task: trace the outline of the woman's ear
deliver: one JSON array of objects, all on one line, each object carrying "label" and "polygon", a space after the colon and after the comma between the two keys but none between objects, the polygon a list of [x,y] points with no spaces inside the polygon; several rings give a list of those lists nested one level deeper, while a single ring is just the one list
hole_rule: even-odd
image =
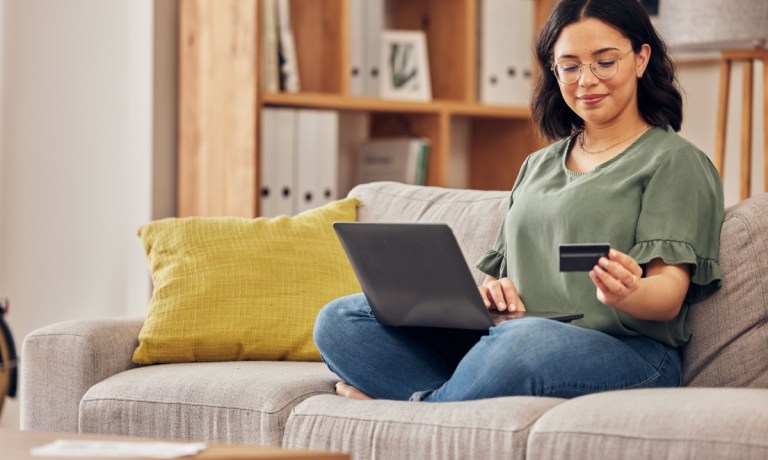
[{"label": "woman's ear", "polygon": [[650,58],[651,52],[650,45],[646,44],[642,44],[640,51],[636,55],[636,75],[639,80],[643,75],[647,67]]}]

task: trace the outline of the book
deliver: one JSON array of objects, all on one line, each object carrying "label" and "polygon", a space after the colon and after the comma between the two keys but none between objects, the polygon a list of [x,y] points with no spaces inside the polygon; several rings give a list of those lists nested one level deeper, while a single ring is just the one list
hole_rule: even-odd
[{"label": "book", "polygon": [[379,181],[395,181],[409,184],[424,185],[426,181],[426,176],[430,143],[427,138],[411,137],[391,137],[385,138],[373,139],[363,144],[358,162],[358,183],[363,183]]},{"label": "book", "polygon": [[281,90],[292,93],[300,92],[300,83],[297,56],[296,55],[295,42],[291,26],[289,0],[277,0],[277,11],[279,38],[279,51],[278,56],[280,72],[280,84]]},{"label": "book", "polygon": [[279,92],[280,86],[278,51],[279,44],[278,39],[278,30],[277,7],[276,0],[263,0],[263,36],[262,40],[263,64],[262,70],[263,74],[263,87],[266,92]]}]

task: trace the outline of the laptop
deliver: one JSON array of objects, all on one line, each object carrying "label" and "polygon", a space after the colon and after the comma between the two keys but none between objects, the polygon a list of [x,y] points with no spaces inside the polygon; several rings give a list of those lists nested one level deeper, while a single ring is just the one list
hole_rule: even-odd
[{"label": "laptop", "polygon": [[537,317],[563,321],[572,321],[583,317],[581,313],[541,311],[509,312],[488,311],[452,230],[447,224],[399,223],[364,223],[338,222],[333,225],[376,319],[383,324],[393,326],[414,326],[485,330],[503,321],[528,317]]}]

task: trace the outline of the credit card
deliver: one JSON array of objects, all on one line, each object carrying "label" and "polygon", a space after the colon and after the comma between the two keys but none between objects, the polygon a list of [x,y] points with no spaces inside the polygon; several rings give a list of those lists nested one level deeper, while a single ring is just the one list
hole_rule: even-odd
[{"label": "credit card", "polygon": [[560,272],[589,271],[597,264],[600,257],[608,257],[608,253],[610,249],[610,244],[606,243],[593,243],[589,244],[562,244],[559,246],[560,264]]}]

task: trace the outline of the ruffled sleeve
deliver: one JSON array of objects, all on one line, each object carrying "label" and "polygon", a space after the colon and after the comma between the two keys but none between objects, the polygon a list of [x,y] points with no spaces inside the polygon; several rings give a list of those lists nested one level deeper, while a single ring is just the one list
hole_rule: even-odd
[{"label": "ruffled sleeve", "polygon": [[494,249],[491,249],[486,252],[476,264],[477,268],[488,275],[498,278],[506,277],[506,271],[505,256],[501,253]]},{"label": "ruffled sleeve", "polygon": [[716,291],[721,285],[721,276],[718,264],[720,233],[724,212],[724,203],[722,185],[719,175],[707,157],[692,146],[670,152],[649,181],[643,196],[634,245],[628,253],[641,264],[645,264],[658,257],[668,264],[689,264],[691,268],[691,281],[686,297],[686,302],[693,303],[703,300]]},{"label": "ruffled sleeve", "polygon": [[636,244],[629,253],[638,263],[645,264],[656,258],[660,258],[669,265],[690,264],[691,268],[691,282],[686,297],[686,302],[693,303],[703,300],[715,292],[721,286],[721,276],[718,264],[715,259],[700,257],[690,244],[678,241],[657,240],[653,241],[646,241]]}]

